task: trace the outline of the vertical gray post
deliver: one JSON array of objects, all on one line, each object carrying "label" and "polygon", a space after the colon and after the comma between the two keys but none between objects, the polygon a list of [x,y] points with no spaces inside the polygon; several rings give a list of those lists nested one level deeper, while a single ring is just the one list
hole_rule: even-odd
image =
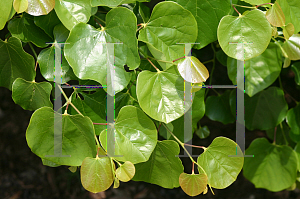
[{"label": "vertical gray post", "polygon": [[62,79],[61,75],[62,73],[61,66],[61,62],[62,58],[61,55],[61,51],[62,45],[65,43],[51,43],[49,44],[54,44],[55,50],[55,56],[54,77],[55,92],[54,101],[54,150],[54,155],[46,155],[46,157],[70,157],[70,155],[62,155],[62,114],[61,109],[62,105],[61,92],[59,87],[62,83]]}]

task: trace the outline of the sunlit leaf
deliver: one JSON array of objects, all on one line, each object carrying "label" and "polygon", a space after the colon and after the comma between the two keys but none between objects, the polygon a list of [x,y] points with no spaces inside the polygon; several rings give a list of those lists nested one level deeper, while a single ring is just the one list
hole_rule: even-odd
[{"label": "sunlit leaf", "polygon": [[179,178],[179,182],[182,189],[187,195],[192,196],[196,196],[200,194],[204,191],[207,186],[207,176],[204,174],[190,174],[182,173]]}]

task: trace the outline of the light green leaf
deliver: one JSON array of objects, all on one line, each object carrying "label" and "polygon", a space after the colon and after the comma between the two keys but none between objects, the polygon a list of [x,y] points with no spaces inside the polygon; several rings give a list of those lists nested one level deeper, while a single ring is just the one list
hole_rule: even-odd
[{"label": "light green leaf", "polygon": [[[195,19],[191,13],[178,4],[174,2],[167,2],[159,2],[154,8],[151,15],[149,22],[146,23],[144,28],[139,31],[139,35],[138,40],[146,43],[150,51],[154,57],[158,60],[170,61],[171,62],[174,60],[184,56],[184,49],[185,45],[178,43],[193,43],[196,41],[198,29],[197,28],[197,23]],[[170,67],[173,64],[168,64],[164,62],[158,62],[164,70]]]},{"label": "light green leaf", "polygon": [[293,24],[295,28],[294,32],[295,34],[299,32],[300,30],[300,11],[299,13],[300,7],[300,1],[296,0],[277,0],[277,1],[280,6],[281,7],[286,19],[286,24],[291,23]]},{"label": "light green leaf", "polygon": [[[34,112],[30,120],[30,122],[26,132],[26,136],[27,144],[36,155],[44,159],[49,160],[57,164],[63,165],[76,166],[80,166],[83,160],[87,157],[92,157],[96,156],[96,148],[94,134],[94,128],[92,122],[88,117],[84,117],[80,115],[61,115],[53,112],[52,108],[46,107],[42,107]],[[54,114],[58,117],[62,116],[62,127],[61,131],[62,141],[61,143],[62,147],[62,155],[70,155],[70,157],[50,157],[54,155]]]},{"label": "light green leaf", "polygon": [[91,15],[91,8],[90,1],[88,0],[55,0],[55,7],[54,9],[58,17],[65,27],[70,30],[77,24],[81,23],[86,23],[88,22]]},{"label": "light green leaf", "polygon": [[154,184],[167,188],[171,189],[175,187],[179,187],[179,177],[181,173],[182,173],[184,169],[180,158],[176,156],[179,155],[180,150],[178,145],[175,141],[169,140],[165,140],[163,141],[158,141],[156,146],[148,161],[144,163],[140,163],[135,165],[136,169],[136,173],[133,179],[135,181],[142,181]]},{"label": "light green leaf", "polygon": [[285,25],[285,16],[278,2],[275,2],[272,6],[266,13],[266,17],[269,22],[272,26],[279,27],[281,27]]},{"label": "light green leaf", "polygon": [[[263,12],[257,9],[250,11],[244,12],[242,16],[237,17],[228,15],[222,18],[218,27],[218,31],[217,33],[219,42],[222,49],[228,56],[240,60],[247,60],[257,56],[263,53],[267,47],[270,41],[272,34],[272,29]],[[244,44],[244,54],[242,49],[237,49],[237,43],[253,43],[251,44]],[[230,44],[234,42],[236,44]]]},{"label": "light green leaf", "polygon": [[[169,123],[164,125],[160,124],[159,132],[160,136],[161,136],[166,139],[170,139],[171,138],[171,134],[169,132],[166,128],[165,125],[166,125],[168,129],[172,132],[173,132],[174,128],[172,124],[173,123]],[[158,124],[159,126],[159,121]]]},{"label": "light green leaf", "polygon": [[[107,57],[106,42],[113,43],[123,42],[123,44],[118,44],[114,45],[115,59],[115,79],[114,86],[116,92],[123,90],[130,80],[131,73],[127,73],[124,68],[125,63],[131,69],[138,68],[140,60],[137,49],[136,28],[136,18],[132,12],[125,8],[120,7],[111,10],[107,15],[106,26],[103,30],[98,30],[89,25],[83,24],[82,23],[75,26],[72,30],[66,42],[71,44],[66,45],[65,50],[65,54],[66,58],[73,69],[75,74],[81,79],[89,79],[97,81],[106,86],[106,81],[107,71],[106,67]],[[103,71],[100,73],[94,71],[96,71]]]},{"label": "light green leaf", "polygon": [[252,5],[260,5],[265,3],[269,3],[272,1],[270,0],[241,0],[248,3]]},{"label": "light green leaf", "polygon": [[137,81],[137,96],[140,106],[144,112],[154,119],[166,123],[168,123],[180,117],[184,114],[184,111],[187,111],[191,105],[190,101],[184,104],[184,81],[179,74],[174,66],[167,70],[158,72],[142,71],[139,75]]},{"label": "light green leaf", "polygon": [[136,1],[141,2],[148,2],[151,0],[91,0],[91,4],[93,7],[98,6],[105,6],[113,8],[117,7],[119,5],[124,4],[135,3]]},{"label": "light green leaf", "polygon": [[116,172],[116,176],[120,181],[127,182],[132,179],[135,174],[135,168],[134,164],[130,163],[132,162],[127,161],[123,164],[118,168],[117,168]]},{"label": "light green leaf", "polygon": [[235,117],[231,114],[230,110],[230,106],[229,101],[230,90],[226,90],[222,95],[218,96],[210,96],[207,98],[205,106],[206,106],[206,111],[205,113],[208,118],[214,121],[218,121],[223,123],[224,124],[232,123],[235,122]]},{"label": "light green leaf", "polygon": [[17,13],[21,13],[25,11],[26,9],[27,11],[28,5],[28,0],[14,0],[13,5],[14,8]]},{"label": "light green leaf", "polygon": [[294,34],[288,39],[290,40],[286,40],[282,46],[282,47],[290,60],[299,60],[300,58],[300,34]]},{"label": "light green leaf", "polygon": [[46,166],[53,167],[57,167],[62,165],[60,165],[45,159],[42,159],[42,164]]},{"label": "light green leaf", "polygon": [[204,127],[200,127],[196,132],[196,133],[199,137],[199,138],[203,139],[207,138],[210,134],[210,131],[208,127],[206,126],[202,126]]},{"label": "light green leaf", "polygon": [[182,189],[187,195],[192,196],[196,196],[200,194],[204,191],[207,186],[207,176],[204,174],[190,174],[182,173],[179,177],[179,182]]},{"label": "light green leaf", "polygon": [[[270,43],[267,49],[260,55],[249,60],[245,61],[245,91],[250,97],[263,90],[269,86],[274,83],[274,82],[278,77],[281,71],[282,63],[282,56],[280,48],[274,43]],[[236,85],[237,69],[237,59],[227,58],[227,67],[228,75],[233,84]]]},{"label": "light green leaf", "polygon": [[35,69],[34,71],[35,65],[34,58],[23,50],[22,45],[20,40],[14,37],[10,37],[8,41],[4,41],[0,40],[0,86],[3,86],[11,90],[12,86],[12,84],[15,80],[16,79],[20,77],[21,78],[28,81],[33,81],[35,77]]},{"label": "light green leaf", "polygon": [[88,157],[86,158],[85,158],[81,166],[81,171],[80,169],[81,177],[81,182],[84,188],[89,191],[93,193],[96,193],[104,191],[108,189],[112,184],[114,180],[114,178],[112,170],[111,159],[108,157],[102,157],[92,158]]},{"label": "light green leaf", "polygon": [[[102,89],[99,90],[92,94],[87,94],[83,92],[80,92],[80,98],[79,95],[74,94],[72,97],[72,102],[75,106],[84,116],[88,116],[92,121],[94,123],[106,123],[106,92]],[[94,125],[96,135],[99,135],[103,130],[107,128],[106,125]],[[70,110],[73,115],[77,114],[77,111],[72,108],[74,107],[69,107]]]},{"label": "light green leaf", "polygon": [[[216,137],[213,141],[198,158],[197,162],[205,171],[207,175],[208,179],[208,183],[211,187],[219,189],[223,189],[229,186],[235,181],[243,166],[244,161],[244,157],[241,156],[242,152],[239,146],[235,142],[228,138],[222,137]],[[199,172],[203,173],[203,172],[198,167]],[[228,157],[236,155],[238,157]]]},{"label": "light green leaf", "polygon": [[47,42],[51,42],[52,41],[51,37],[46,34],[43,30],[34,24],[34,20],[33,16],[31,16],[25,13],[24,12],[21,18],[16,18],[11,20],[8,25],[8,30],[11,32],[12,36],[19,38],[22,42],[31,42],[35,44],[37,46],[42,48],[48,46]]},{"label": "light green leaf", "polygon": [[6,23],[10,18],[11,16],[12,11],[14,15],[15,12],[13,6],[13,1],[15,0],[3,0],[2,2],[1,0],[0,13],[1,13],[0,18],[0,29],[1,31],[4,27]]},{"label": "light green leaf", "polygon": [[296,136],[300,136],[300,121],[299,123],[300,119],[300,104],[297,105],[297,106],[289,110],[286,117],[286,120],[288,124],[291,128],[291,130]]},{"label": "light green leaf", "polygon": [[297,181],[299,181],[299,177],[300,165],[300,142],[298,142],[294,148],[294,150],[297,156],[298,162],[298,166],[297,171],[298,169],[297,176]]},{"label": "light green leaf", "polygon": [[[157,142],[157,131],[154,124],[150,118],[141,110],[133,106],[126,106],[121,109],[114,125],[115,129],[115,155],[123,155],[123,157],[116,157],[116,159],[123,162],[128,161],[132,162],[134,164],[147,161],[155,147]],[[107,131],[106,129],[101,132],[100,136],[100,140],[102,145],[106,150],[107,146]]]},{"label": "light green leaf", "polygon": [[281,191],[291,186],[295,182],[297,175],[297,160],[296,153],[288,146],[276,145],[269,143],[266,138],[258,138],[253,141],[250,146],[246,151],[246,155],[254,155],[254,157],[245,158],[245,162],[244,166],[243,171],[244,176],[254,184],[256,188],[264,188],[270,191],[276,192]]},{"label": "light green leaf", "polygon": [[265,130],[270,129],[276,126],[283,121],[287,113],[288,107],[284,97],[284,92],[280,89],[276,87],[271,87],[258,93],[251,98],[245,95],[245,126],[250,130],[258,129],[261,130]]},{"label": "light green leaf", "polygon": [[68,168],[72,173],[75,173],[77,170],[77,166],[72,166]]},{"label": "light green leaf", "polygon": [[[55,54],[55,46],[52,45],[51,47],[44,49],[39,53],[37,61],[38,61],[41,73],[46,80],[51,81],[53,82],[54,80]],[[62,52],[61,78],[63,84],[69,81],[70,80],[75,80],[77,79],[67,61],[66,61],[65,57]]]},{"label": "light green leaf", "polygon": [[232,8],[229,0],[189,0],[191,1],[183,0],[174,0],[179,4],[192,13],[195,18],[197,22],[198,28],[198,36],[196,42],[201,44],[194,45],[194,48],[199,49],[204,47],[210,43],[217,40],[217,29],[220,21],[222,17],[229,14]]},{"label": "light green leaf", "polygon": [[50,100],[50,96],[52,88],[51,84],[47,82],[38,83],[34,82],[27,81],[21,78],[17,78],[14,82],[12,86],[12,98],[16,104],[19,104],[24,110],[28,110],[33,111],[44,106],[52,107],[53,106]]},{"label": "light green leaf", "polygon": [[181,76],[188,82],[195,83],[199,83],[204,82],[208,79],[209,75],[209,73],[207,69],[196,57],[192,56],[186,58],[177,65],[178,70]]},{"label": "light green leaf", "polygon": [[[54,10],[48,14],[44,16],[38,16],[34,17],[34,23],[39,27],[45,31],[51,38],[54,38],[53,31],[55,26],[61,23],[56,14]],[[49,40],[48,42],[50,42]]]},{"label": "light green leaf", "polygon": [[294,25],[291,23],[287,24],[287,25],[282,27],[283,33],[285,40],[289,40],[289,39],[294,33]]},{"label": "light green leaf", "polygon": [[296,84],[300,86],[300,62],[298,62],[294,63],[291,67],[291,68],[295,75],[295,80]]},{"label": "light green leaf", "polygon": [[118,188],[120,184],[120,183],[119,179],[115,177],[114,179],[114,183],[113,188]]},{"label": "light green leaf", "polygon": [[26,11],[29,14],[35,16],[46,15],[54,8],[55,4],[55,0],[28,0],[28,7]]}]

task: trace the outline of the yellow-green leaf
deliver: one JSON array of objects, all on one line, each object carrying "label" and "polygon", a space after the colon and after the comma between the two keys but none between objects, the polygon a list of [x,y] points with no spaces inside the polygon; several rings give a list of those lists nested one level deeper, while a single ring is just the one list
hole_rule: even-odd
[{"label": "yellow-green leaf", "polygon": [[283,31],[284,38],[287,40],[294,34],[295,29],[293,24],[291,23],[287,24],[287,25],[282,27]]},{"label": "yellow-green leaf", "polygon": [[270,24],[276,27],[281,27],[285,25],[285,16],[278,2],[275,2],[272,6],[266,13],[266,17]]},{"label": "yellow-green leaf", "polygon": [[204,174],[190,174],[182,173],[179,177],[179,183],[182,189],[187,195],[191,196],[195,196],[200,194],[205,191],[205,189],[207,185],[207,176]]},{"label": "yellow-green leaf", "polygon": [[14,0],[13,5],[14,8],[17,13],[21,13],[25,11],[28,7],[28,0]]},{"label": "yellow-green leaf", "polygon": [[193,83],[199,83],[204,82],[208,79],[209,75],[209,73],[206,67],[195,57],[191,56],[186,58],[181,62],[177,65],[180,75],[187,81]]},{"label": "yellow-green leaf", "polygon": [[31,15],[36,16],[45,15],[49,13],[54,8],[55,4],[55,0],[28,0],[28,8],[26,12]]},{"label": "yellow-green leaf", "polygon": [[120,181],[127,182],[132,179],[135,174],[135,168],[134,163],[133,165],[130,161],[126,161],[125,163],[118,168],[117,168],[116,172],[116,176]]}]

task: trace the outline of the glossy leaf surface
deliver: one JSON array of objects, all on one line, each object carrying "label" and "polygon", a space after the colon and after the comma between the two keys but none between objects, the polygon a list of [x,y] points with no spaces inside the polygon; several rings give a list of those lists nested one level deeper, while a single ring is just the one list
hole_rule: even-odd
[{"label": "glossy leaf surface", "polygon": [[55,0],[28,0],[28,7],[26,11],[29,14],[35,16],[45,15],[49,13],[54,8],[55,4]]},{"label": "glossy leaf surface", "polygon": [[290,60],[299,60],[300,58],[300,34],[294,34],[288,39],[290,40],[285,41],[282,47]]}]

